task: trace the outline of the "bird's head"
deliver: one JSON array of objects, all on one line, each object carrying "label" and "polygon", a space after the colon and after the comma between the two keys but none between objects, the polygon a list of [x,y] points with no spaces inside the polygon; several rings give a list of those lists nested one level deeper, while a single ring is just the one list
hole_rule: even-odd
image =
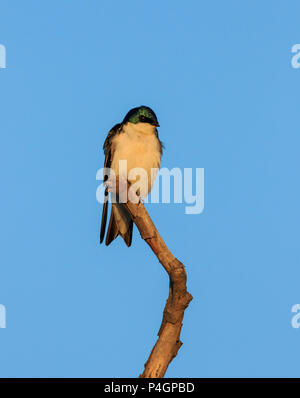
[{"label": "bird's head", "polygon": [[128,122],[135,124],[140,123],[147,123],[153,126],[158,127],[159,127],[159,124],[156,116],[153,110],[150,108],[146,106],[141,106],[132,109],[127,113],[123,121],[123,125],[124,124]]}]

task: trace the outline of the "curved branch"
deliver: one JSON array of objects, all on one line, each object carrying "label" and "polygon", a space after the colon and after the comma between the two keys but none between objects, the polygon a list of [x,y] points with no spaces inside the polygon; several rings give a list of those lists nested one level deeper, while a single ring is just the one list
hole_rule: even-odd
[{"label": "curved branch", "polygon": [[169,295],[164,309],[162,323],[158,335],[159,337],[145,365],[145,368],[140,377],[145,378],[159,378],[163,377],[170,363],[176,355],[182,344],[180,337],[184,312],[193,297],[186,289],[186,272],[184,266],[179,260],[175,258],[162,239],[144,206],[141,202],[135,203],[130,201],[122,204],[129,213],[133,221],[137,227],[142,237],[150,247],[170,277]]}]

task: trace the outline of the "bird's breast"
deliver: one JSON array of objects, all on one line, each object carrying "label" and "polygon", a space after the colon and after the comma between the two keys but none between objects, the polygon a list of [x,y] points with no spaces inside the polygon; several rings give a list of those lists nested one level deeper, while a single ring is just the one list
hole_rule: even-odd
[{"label": "bird's breast", "polygon": [[[144,133],[134,129],[126,128],[114,138],[114,152],[111,167],[117,176],[127,174],[127,178],[131,183],[135,183],[139,178],[139,183],[142,184],[141,190],[145,194],[141,196],[144,196],[148,194],[152,187],[156,173],[153,169],[159,169],[161,157],[160,148],[158,139],[153,130],[152,134]],[[125,164],[120,164],[120,161],[126,161],[127,170],[124,169]]]}]

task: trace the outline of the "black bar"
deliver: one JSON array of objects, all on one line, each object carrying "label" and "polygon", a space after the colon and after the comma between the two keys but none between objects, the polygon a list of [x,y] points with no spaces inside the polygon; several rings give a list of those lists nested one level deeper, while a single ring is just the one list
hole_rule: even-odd
[{"label": "black bar", "polygon": [[77,393],[81,392],[85,394],[89,387],[97,388],[98,393],[126,393],[127,395],[134,396],[140,393],[159,393],[163,392],[196,393],[202,393],[208,386],[210,391],[216,392],[216,388],[222,395],[227,391],[233,387],[237,387],[248,392],[267,387],[269,391],[271,385],[275,386],[277,394],[282,387],[282,391],[286,393],[287,384],[298,384],[300,379],[285,378],[281,379],[277,378],[272,379],[262,378],[249,379],[241,378],[224,379],[220,378],[189,378],[177,379],[173,378],[153,379],[129,378],[72,378],[4,378],[0,380],[0,391],[6,385],[11,392],[11,387],[21,387],[23,392],[25,387],[46,387],[47,391],[53,388],[70,387],[75,387]]}]

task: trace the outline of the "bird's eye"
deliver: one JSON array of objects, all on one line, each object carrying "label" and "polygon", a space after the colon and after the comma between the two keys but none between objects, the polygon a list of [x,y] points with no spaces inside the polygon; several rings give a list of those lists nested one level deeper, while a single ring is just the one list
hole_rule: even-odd
[{"label": "bird's eye", "polygon": [[140,117],[140,121],[145,121],[146,119],[144,115],[141,115]]}]

